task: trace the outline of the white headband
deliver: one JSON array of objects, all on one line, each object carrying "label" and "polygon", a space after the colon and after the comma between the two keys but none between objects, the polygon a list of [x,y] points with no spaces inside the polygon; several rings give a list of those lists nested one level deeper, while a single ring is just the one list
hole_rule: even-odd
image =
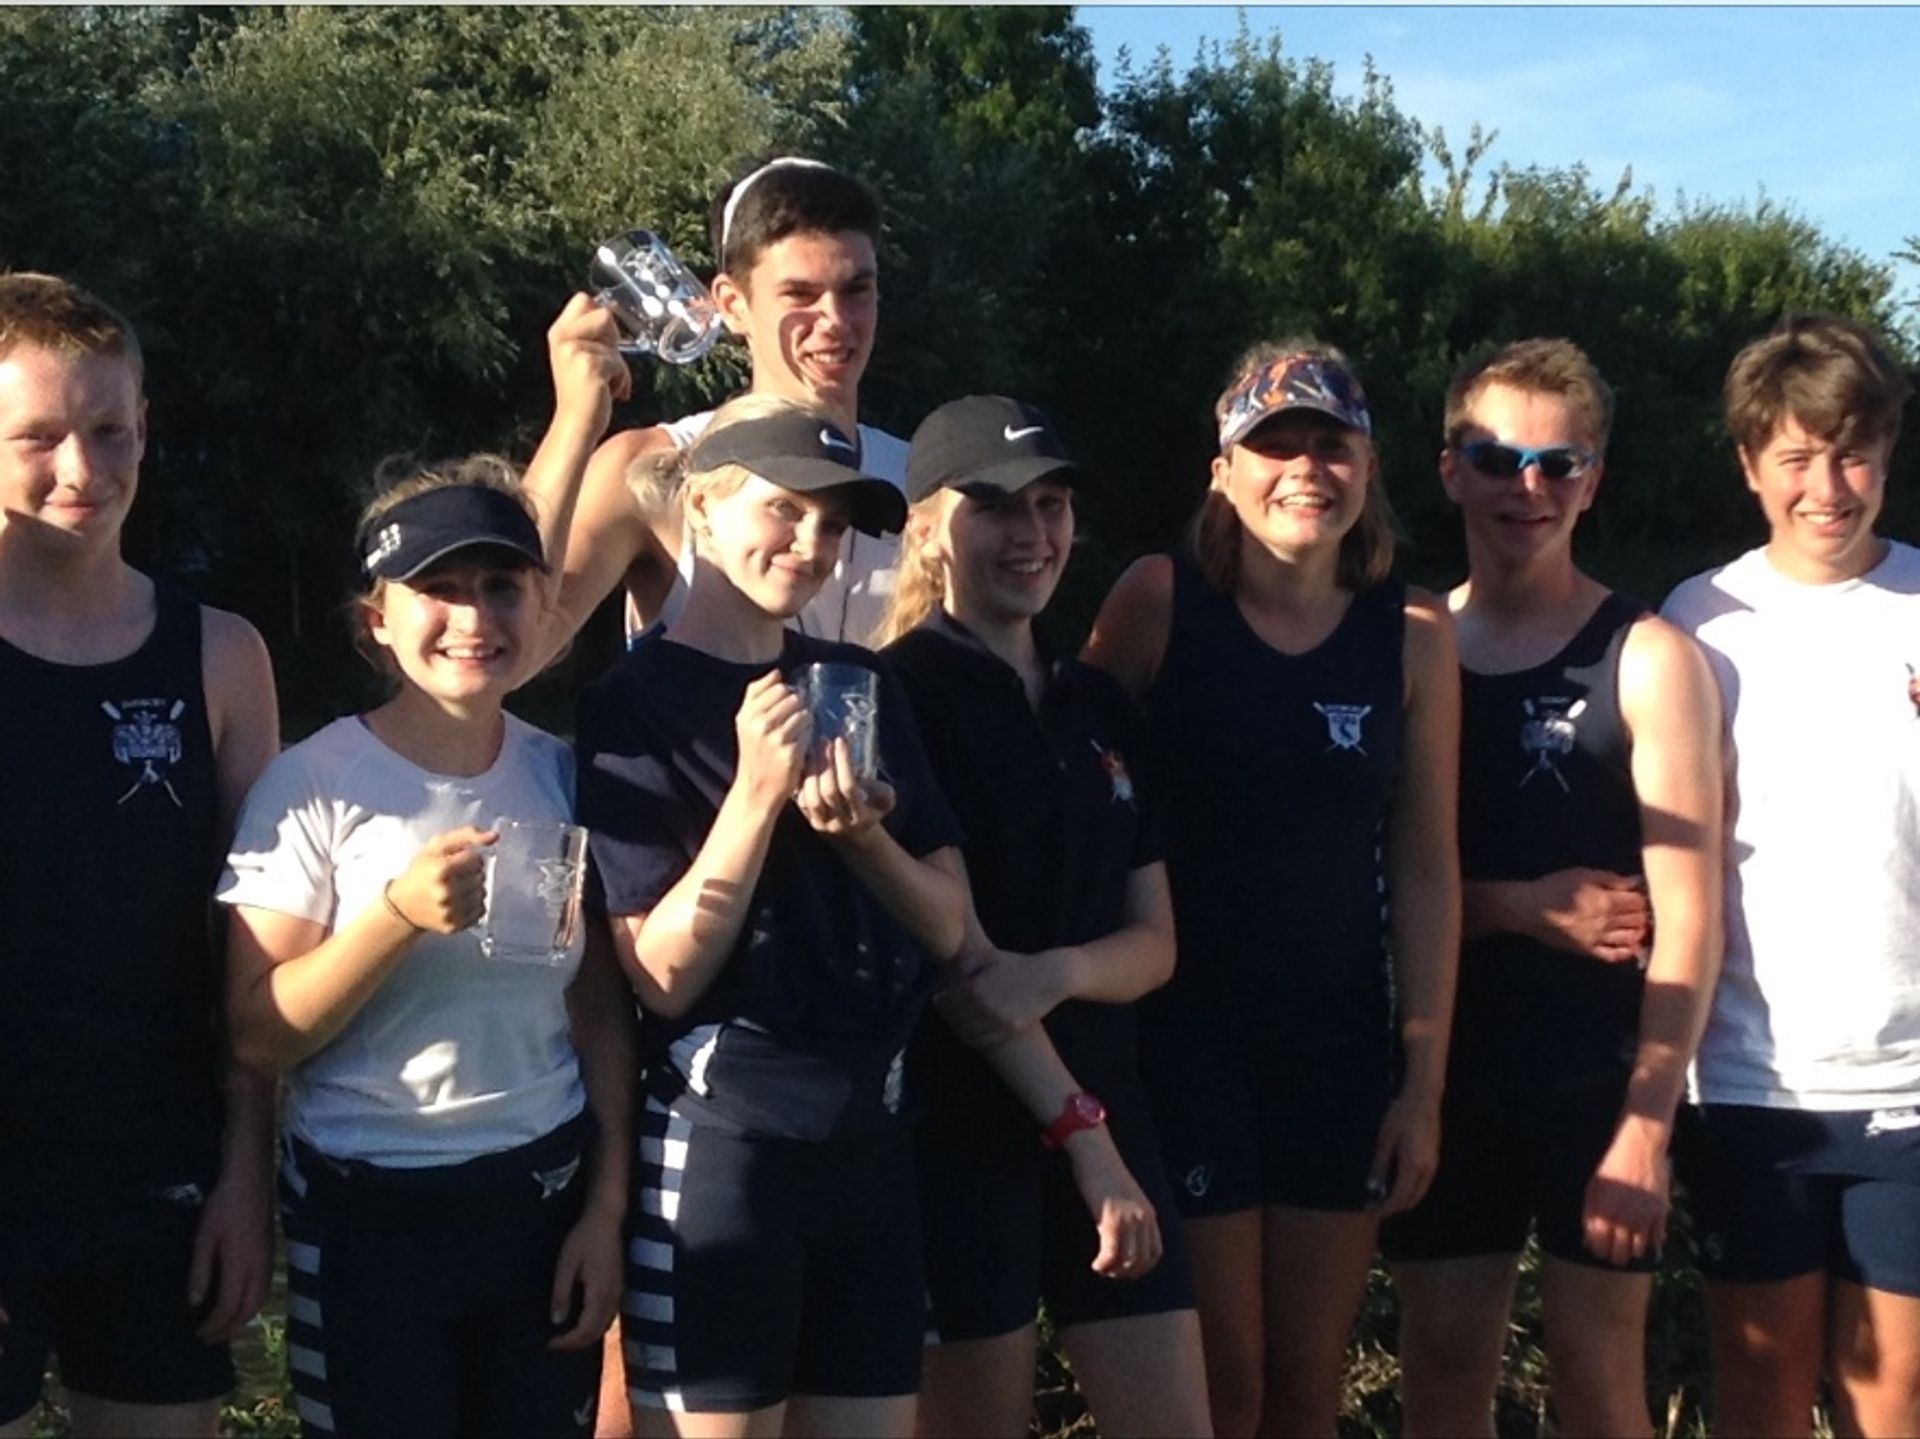
[{"label": "white headband", "polygon": [[715,260],[724,265],[724,257],[736,211],[742,198],[752,185],[771,171],[783,167],[832,168],[823,162],[796,156],[787,156],[773,159],[750,173],[734,186],[724,204],[721,217],[720,254]]}]

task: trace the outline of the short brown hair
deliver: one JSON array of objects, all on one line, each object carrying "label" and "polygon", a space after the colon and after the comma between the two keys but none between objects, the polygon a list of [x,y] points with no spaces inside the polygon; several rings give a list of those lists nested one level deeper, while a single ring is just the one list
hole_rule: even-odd
[{"label": "short brown hair", "polygon": [[1469,424],[1468,412],[1487,387],[1498,384],[1528,393],[1553,395],[1564,400],[1575,410],[1596,454],[1605,454],[1614,414],[1614,394],[1588,356],[1575,343],[1563,338],[1534,338],[1509,343],[1460,365],[1449,382],[1445,400],[1444,423],[1445,442],[1449,447],[1462,443]]},{"label": "short brown hair", "polygon": [[[873,191],[859,179],[823,164],[775,162],[748,170],[713,198],[710,213],[711,241],[718,268],[743,284],[763,250],[794,234],[832,234],[851,231],[864,234],[877,243],[880,225],[880,205]],[[730,225],[723,222],[726,205],[740,185],[750,183],[737,202]]]},{"label": "short brown hair", "polygon": [[124,316],[75,283],[50,274],[24,271],[0,275],[0,360],[20,346],[32,344],[69,354],[101,354],[123,359],[131,369],[137,385],[143,381],[143,355],[135,332]]},{"label": "short brown hair", "polygon": [[1896,440],[1911,385],[1876,332],[1855,320],[1831,315],[1789,315],[1771,333],[1746,345],[1732,361],[1722,390],[1726,421],[1736,444],[1750,455],[1765,447],[1788,417],[1824,439],[1850,444]]},{"label": "short brown hair", "polygon": [[[1372,461],[1362,513],[1342,540],[1338,556],[1337,581],[1342,587],[1356,592],[1380,583],[1391,573],[1398,526],[1382,480],[1377,454],[1370,437],[1362,435]],[[1202,575],[1215,589],[1231,592],[1239,581],[1241,522],[1227,494],[1211,487],[1188,528],[1187,541]],[[1305,336],[1255,344],[1236,361],[1213,409],[1217,423],[1231,398],[1249,374],[1287,355],[1307,354],[1331,359],[1351,372],[1352,364],[1338,348]]]}]

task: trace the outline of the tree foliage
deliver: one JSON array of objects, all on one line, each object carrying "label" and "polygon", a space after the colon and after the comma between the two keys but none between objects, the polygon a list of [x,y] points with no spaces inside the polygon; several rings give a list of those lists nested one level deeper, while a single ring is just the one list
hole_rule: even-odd
[{"label": "tree foliage", "polygon": [[[823,155],[868,176],[884,198],[884,324],[866,393],[869,416],[905,432],[938,401],[973,389],[1015,392],[1047,404],[1103,483],[1086,500],[1105,545],[1079,584],[1097,589],[1123,553],[1170,542],[1205,484],[1212,400],[1234,355],[1254,340],[1311,332],[1350,351],[1373,397],[1389,487],[1412,540],[1411,572],[1442,580],[1459,566],[1457,530],[1431,477],[1445,377],[1475,347],[1536,333],[1569,334],[1591,351],[1620,393],[1609,486],[1582,542],[1647,593],[1754,536],[1718,419],[1718,384],[1733,350],[1792,308],[1836,309],[1898,330],[1891,276],[1777,204],[1661,206],[1626,175],[1606,186],[1584,171],[1495,165],[1496,137],[1475,129],[1459,152],[1398,107],[1389,78],[1369,71],[1344,90],[1329,66],[1242,31],[1177,68],[1165,53],[1099,82],[1088,36],[1068,8],[102,7],[0,11],[0,263],[70,272],[130,310],[149,346],[156,440],[136,536],[147,552],[283,635],[304,635],[345,581],[345,517],[378,456],[525,444],[546,405],[540,334],[596,237],[643,222],[706,264],[708,197],[746,162],[789,148]],[[726,347],[689,372],[645,368],[636,417],[683,409],[743,382],[739,351]]]}]

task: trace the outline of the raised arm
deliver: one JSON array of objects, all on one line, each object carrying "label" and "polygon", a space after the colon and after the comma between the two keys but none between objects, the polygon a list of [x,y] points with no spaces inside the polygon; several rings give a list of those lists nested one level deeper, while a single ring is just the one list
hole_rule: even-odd
[{"label": "raised arm", "polygon": [[[583,293],[574,294],[546,333],[555,398],[553,417],[523,477],[523,488],[534,498],[548,563],[564,584],[565,565],[585,472],[610,419],[613,401],[631,393],[632,375],[616,348],[617,332],[611,313]],[[541,661],[560,649],[577,629],[556,601],[542,636]]]},{"label": "raised arm", "polygon": [[1691,638],[1664,620],[1648,616],[1635,624],[1622,651],[1619,680],[1621,709],[1631,740],[1631,772],[1641,816],[1643,865],[1654,921],[1635,1058],[1617,1134],[1587,1190],[1584,1240],[1595,1255],[1619,1264],[1659,1246],[1666,1232],[1669,1182],[1668,1149],[1685,1075],[1704,1028],[1721,958],[1725,784],[1719,695],[1705,658]]},{"label": "raised arm", "polygon": [[1166,649],[1172,625],[1174,573],[1172,560],[1163,554],[1140,558],[1123,573],[1103,603],[1081,657],[1087,662],[1112,674],[1135,704],[1139,704],[1157,677]]},{"label": "raised arm", "polygon": [[1460,705],[1458,655],[1451,619],[1440,599],[1416,589],[1408,593],[1404,647],[1406,702],[1402,763],[1387,820],[1386,853],[1391,939],[1406,1077],[1383,1122],[1372,1176],[1376,1186],[1389,1185],[1383,1208],[1387,1214],[1409,1209],[1423,1196],[1437,1165],[1440,1103],[1444,1082],[1458,963],[1461,906],[1457,830]]},{"label": "raised arm", "polygon": [[[598,446],[588,461],[568,518],[563,553],[556,567],[560,579],[555,601],[557,616],[549,652],[555,652],[578,632],[602,602],[637,565],[655,572],[664,585],[677,557],[681,529],[676,515],[644,515],[626,481],[629,468],[637,461],[674,447],[665,428],[654,427],[617,433]],[[560,518],[565,497],[562,476],[554,471],[529,468],[525,487],[535,495],[550,553],[561,553],[549,528]]]}]

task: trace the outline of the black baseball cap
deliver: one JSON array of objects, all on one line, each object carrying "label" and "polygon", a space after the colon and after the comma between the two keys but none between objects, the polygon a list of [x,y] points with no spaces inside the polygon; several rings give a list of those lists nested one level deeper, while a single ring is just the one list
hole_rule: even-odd
[{"label": "black baseball cap", "polygon": [[1040,478],[1053,477],[1077,484],[1084,474],[1071,458],[1044,412],[1025,402],[997,395],[972,395],[946,403],[930,413],[913,434],[908,464],[907,495],[915,503],[946,486],[966,491],[980,486],[1011,494]]},{"label": "black baseball cap", "polygon": [[703,473],[736,464],[773,484],[796,492],[815,493],[836,489],[844,490],[851,504],[851,521],[856,528],[873,535],[900,531],[905,523],[906,502],[897,484],[861,472],[858,444],[830,421],[813,414],[794,412],[742,420],[705,433],[694,445],[688,459],[691,473]]},{"label": "black baseball cap", "polygon": [[454,484],[426,490],[392,506],[362,532],[358,548],[368,579],[406,581],[448,556],[465,549],[479,547],[504,550],[543,572],[548,568],[536,523],[516,496],[501,490],[474,484]]}]

